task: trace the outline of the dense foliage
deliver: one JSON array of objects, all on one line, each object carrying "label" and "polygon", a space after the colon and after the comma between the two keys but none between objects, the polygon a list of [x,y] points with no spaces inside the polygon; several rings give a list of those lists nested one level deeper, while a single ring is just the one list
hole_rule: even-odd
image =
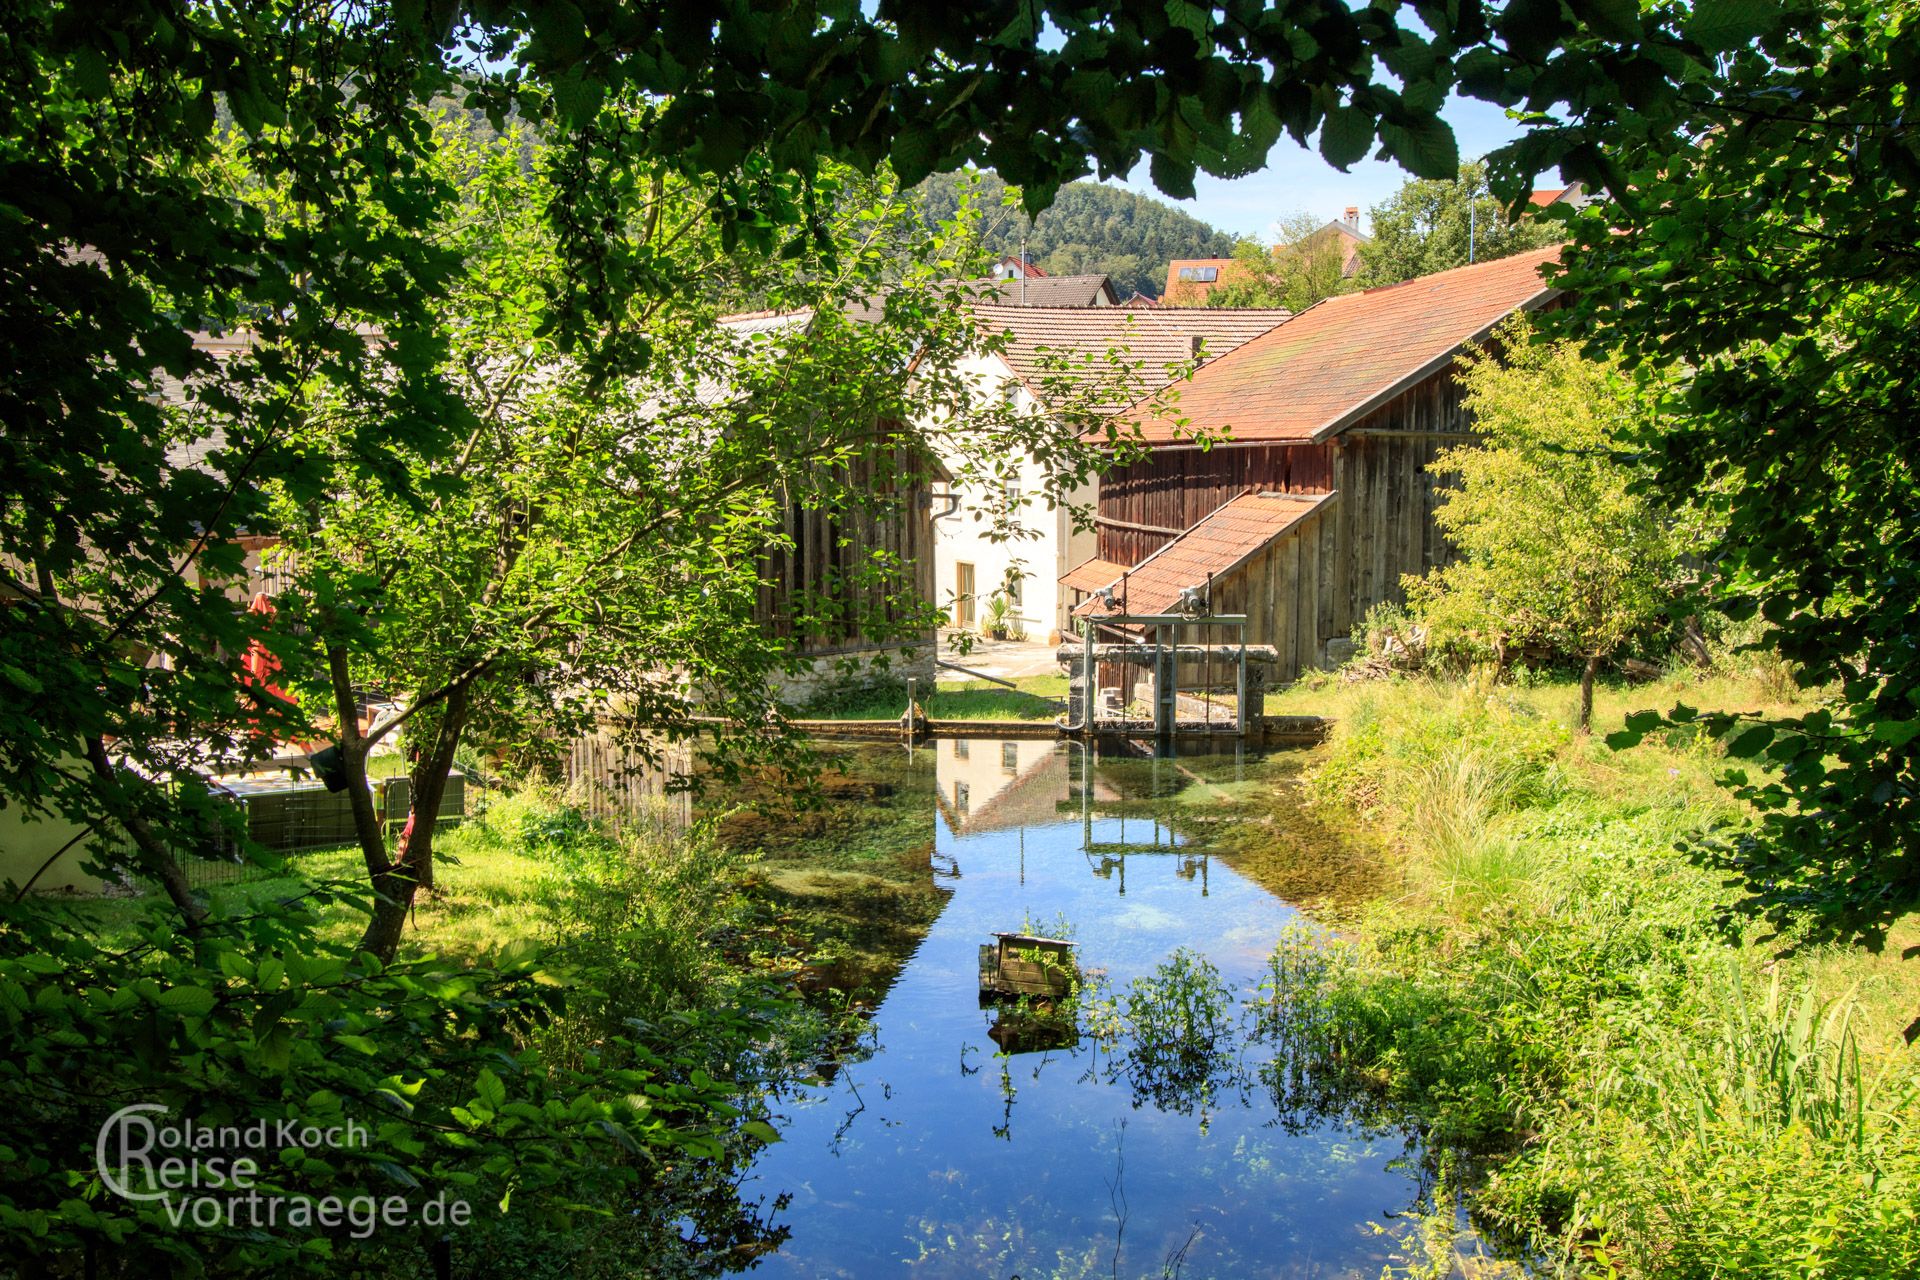
[{"label": "dense foliage", "polygon": [[1475,644],[1505,667],[1516,647],[1537,646],[1577,657],[1583,663],[1580,727],[1590,721],[1594,678],[1600,663],[1637,635],[1652,628],[1675,599],[1681,549],[1676,516],[1640,492],[1641,474],[1620,455],[1647,415],[1641,397],[1613,365],[1585,359],[1573,344],[1533,343],[1531,322],[1517,317],[1495,333],[1496,350],[1478,349],[1460,362],[1465,407],[1482,438],[1443,451],[1430,468],[1447,479],[1435,518],[1459,552],[1457,560],[1406,581],[1411,605],[1432,628],[1431,644]]},{"label": "dense foliage", "polygon": [[[1756,641],[1795,662],[1806,687],[1832,686],[1835,703],[1780,721],[1712,717],[1715,732],[1741,727],[1733,747],[1759,767],[1733,781],[1764,819],[1701,852],[1746,876],[1754,891],[1744,907],[1764,909],[1780,925],[1812,909],[1837,933],[1877,941],[1920,890],[1920,532],[1910,408],[1920,390],[1920,274],[1920,137],[1908,119],[1919,60],[1913,4],[1822,0],[1787,5],[1782,21],[1753,43],[1730,48],[1722,75],[1682,96],[1671,119],[1620,131],[1613,150],[1631,185],[1616,201],[1577,220],[1579,251],[1562,283],[1576,291],[1579,331],[1676,384],[1660,431],[1646,439],[1659,491],[1673,500],[1704,494],[1726,528],[1707,568],[1727,614],[1763,620]],[[1692,145],[1668,146],[1673,128],[1684,129]]]},{"label": "dense foliage", "polygon": [[[663,1196],[662,1165],[719,1161],[745,1137],[772,1132],[742,1118],[743,1087],[721,1076],[764,1034],[767,1015],[734,991],[730,1009],[710,1009],[650,1045],[618,1020],[597,1030],[590,1055],[556,1062],[541,1040],[568,1025],[567,991],[524,944],[481,965],[420,959],[386,967],[323,940],[316,927],[330,895],[314,891],[301,906],[210,920],[190,941],[161,913],[146,915],[126,949],[105,949],[84,922],[52,920],[45,908],[13,909],[0,927],[0,1037],[11,1104],[0,1122],[0,1219],[10,1273],[141,1275],[172,1269],[198,1274],[420,1274],[437,1253],[476,1259],[542,1229],[580,1240],[624,1223],[625,1246],[652,1265],[675,1267],[676,1217],[693,1211],[716,1237],[748,1231],[736,1202],[697,1195],[689,1175],[676,1196]],[[102,1165],[136,1192],[169,1190],[145,1200],[110,1194],[96,1170],[96,1144],[110,1115],[125,1106],[165,1107],[163,1125],[265,1127],[264,1135],[205,1148],[192,1138],[162,1141],[152,1154],[198,1161],[201,1183],[143,1182],[144,1164]],[[575,951],[571,984],[589,990],[618,954]],[[260,1167],[223,1187],[205,1181],[214,1161],[245,1159]],[[343,1135],[334,1141],[284,1141],[281,1123]],[[344,1204],[345,1217],[299,1219],[295,1205]],[[219,1217],[198,1208],[207,1196],[227,1205]],[[624,1013],[669,1013],[633,1004]]]},{"label": "dense foliage", "polygon": [[1548,213],[1524,206],[1517,215],[1487,187],[1487,167],[1482,161],[1463,164],[1456,178],[1437,180],[1416,178],[1408,181],[1395,195],[1370,210],[1370,241],[1361,246],[1360,286],[1369,287],[1392,284],[1475,262],[1490,261],[1560,241],[1567,236],[1558,212]]},{"label": "dense foliage", "polygon": [[1157,299],[1165,287],[1167,263],[1177,257],[1223,257],[1233,251],[1234,238],[1163,202],[1100,183],[1074,182],[1062,187],[1048,208],[1032,219],[1004,199],[1007,188],[995,175],[951,173],[932,176],[916,189],[930,221],[950,220],[967,189],[990,212],[981,225],[982,246],[993,258],[1027,252],[1036,266],[1051,275],[1107,274],[1122,301],[1136,292]]}]

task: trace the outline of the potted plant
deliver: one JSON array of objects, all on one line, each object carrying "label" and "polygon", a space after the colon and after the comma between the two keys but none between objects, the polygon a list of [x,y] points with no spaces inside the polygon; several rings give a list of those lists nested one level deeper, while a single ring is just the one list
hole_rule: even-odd
[{"label": "potted plant", "polygon": [[997,592],[988,599],[985,607],[983,620],[985,632],[994,640],[1006,640],[1014,629],[1015,609],[1009,597],[1003,592]]}]

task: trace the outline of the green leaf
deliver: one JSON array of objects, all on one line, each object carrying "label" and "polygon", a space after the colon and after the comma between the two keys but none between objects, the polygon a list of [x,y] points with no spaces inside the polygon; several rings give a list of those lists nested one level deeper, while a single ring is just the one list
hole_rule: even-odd
[{"label": "green leaf", "polygon": [[765,1143],[772,1143],[780,1140],[780,1135],[771,1125],[764,1121],[756,1120],[749,1120],[742,1124],[740,1128],[741,1133]]},{"label": "green leaf", "polygon": [[476,1078],[475,1087],[477,1096],[496,1111],[503,1105],[506,1099],[506,1089],[497,1075],[489,1068],[482,1067]]},{"label": "green leaf", "polygon": [[1729,754],[1737,758],[1752,758],[1759,755],[1772,741],[1775,735],[1775,728],[1770,725],[1759,725],[1747,729],[1729,742],[1727,748]]},{"label": "green leaf", "polygon": [[900,183],[904,188],[916,185],[932,173],[939,160],[939,141],[936,132],[929,126],[916,124],[903,129],[894,137],[890,152],[891,164]]},{"label": "green leaf", "polygon": [[1365,157],[1375,138],[1375,120],[1366,112],[1354,106],[1334,107],[1327,113],[1320,132],[1319,149],[1326,161],[1343,171]]},{"label": "green leaf", "polygon": [[1873,725],[1872,735],[1875,739],[1893,746],[1904,746],[1920,734],[1920,719],[1895,721],[1882,720]]},{"label": "green leaf", "polygon": [[1379,131],[1385,151],[1418,177],[1437,180],[1457,177],[1459,167],[1459,155],[1457,141],[1449,125],[1437,118],[1429,118],[1408,126],[1382,122]]},{"label": "green leaf", "polygon": [[1728,51],[1750,42],[1771,30],[1780,18],[1779,0],[1697,0],[1685,23],[1685,33],[1704,48],[1712,52]]},{"label": "green leaf", "polygon": [[97,99],[109,96],[112,90],[111,69],[107,59],[99,50],[89,47],[83,47],[72,53],[71,62],[75,86],[84,97]]},{"label": "green leaf", "polygon": [[1154,153],[1150,162],[1150,175],[1154,184],[1159,190],[1173,199],[1182,200],[1194,199],[1195,194],[1194,183],[1195,167],[1192,162]]},{"label": "green leaf", "polygon": [[154,997],[154,1003],[164,1009],[187,1016],[206,1016],[215,1008],[217,1001],[214,993],[206,988],[194,986],[182,986],[164,989]]}]

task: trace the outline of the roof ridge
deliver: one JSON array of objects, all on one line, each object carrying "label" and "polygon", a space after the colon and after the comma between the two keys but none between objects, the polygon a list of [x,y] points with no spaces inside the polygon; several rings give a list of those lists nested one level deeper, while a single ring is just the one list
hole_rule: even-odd
[{"label": "roof ridge", "polygon": [[1480,262],[1464,264],[1385,285],[1376,286],[1337,297],[1354,297],[1376,295],[1387,291],[1434,280],[1442,277],[1487,270],[1504,265],[1510,265],[1530,256],[1557,256],[1567,246],[1556,244],[1510,254]]}]

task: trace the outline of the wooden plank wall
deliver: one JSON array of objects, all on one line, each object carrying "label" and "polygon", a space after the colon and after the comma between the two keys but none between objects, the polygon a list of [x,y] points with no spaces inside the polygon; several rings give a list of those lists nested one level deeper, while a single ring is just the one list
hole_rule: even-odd
[{"label": "wooden plank wall", "polygon": [[756,619],[775,636],[795,637],[795,602],[812,592],[828,596],[841,609],[836,624],[823,632],[800,637],[800,652],[819,657],[873,647],[858,622],[862,616],[902,617],[902,609],[886,607],[887,585],[878,581],[862,582],[875,552],[912,573],[912,596],[925,602],[935,598],[931,484],[916,480],[902,485],[899,477],[916,475],[920,469],[905,457],[863,460],[852,464],[843,483],[860,500],[834,512],[790,504],[782,516],[782,532],[793,546],[774,545],[764,559],[756,604]]},{"label": "wooden plank wall", "polygon": [[1162,450],[1100,479],[1097,524],[1100,557],[1124,564],[1134,564],[1248,488],[1282,492],[1323,492],[1331,487],[1333,447],[1329,445],[1278,445],[1223,448]]},{"label": "wooden plank wall", "polygon": [[684,744],[664,748],[664,759],[651,764],[624,744],[615,726],[602,725],[568,743],[565,765],[565,778],[576,799],[591,817],[609,822],[621,829],[677,833],[689,828],[692,818],[690,794],[670,786],[676,775],[684,775],[693,768],[692,754]]},{"label": "wooden plank wall", "polygon": [[1249,619],[1246,643],[1273,646],[1278,657],[1273,679],[1278,682],[1294,681],[1301,671],[1316,664],[1334,612],[1335,598],[1332,576],[1340,501],[1338,497],[1256,555],[1238,571],[1214,582],[1214,612],[1226,614],[1245,613]]}]

